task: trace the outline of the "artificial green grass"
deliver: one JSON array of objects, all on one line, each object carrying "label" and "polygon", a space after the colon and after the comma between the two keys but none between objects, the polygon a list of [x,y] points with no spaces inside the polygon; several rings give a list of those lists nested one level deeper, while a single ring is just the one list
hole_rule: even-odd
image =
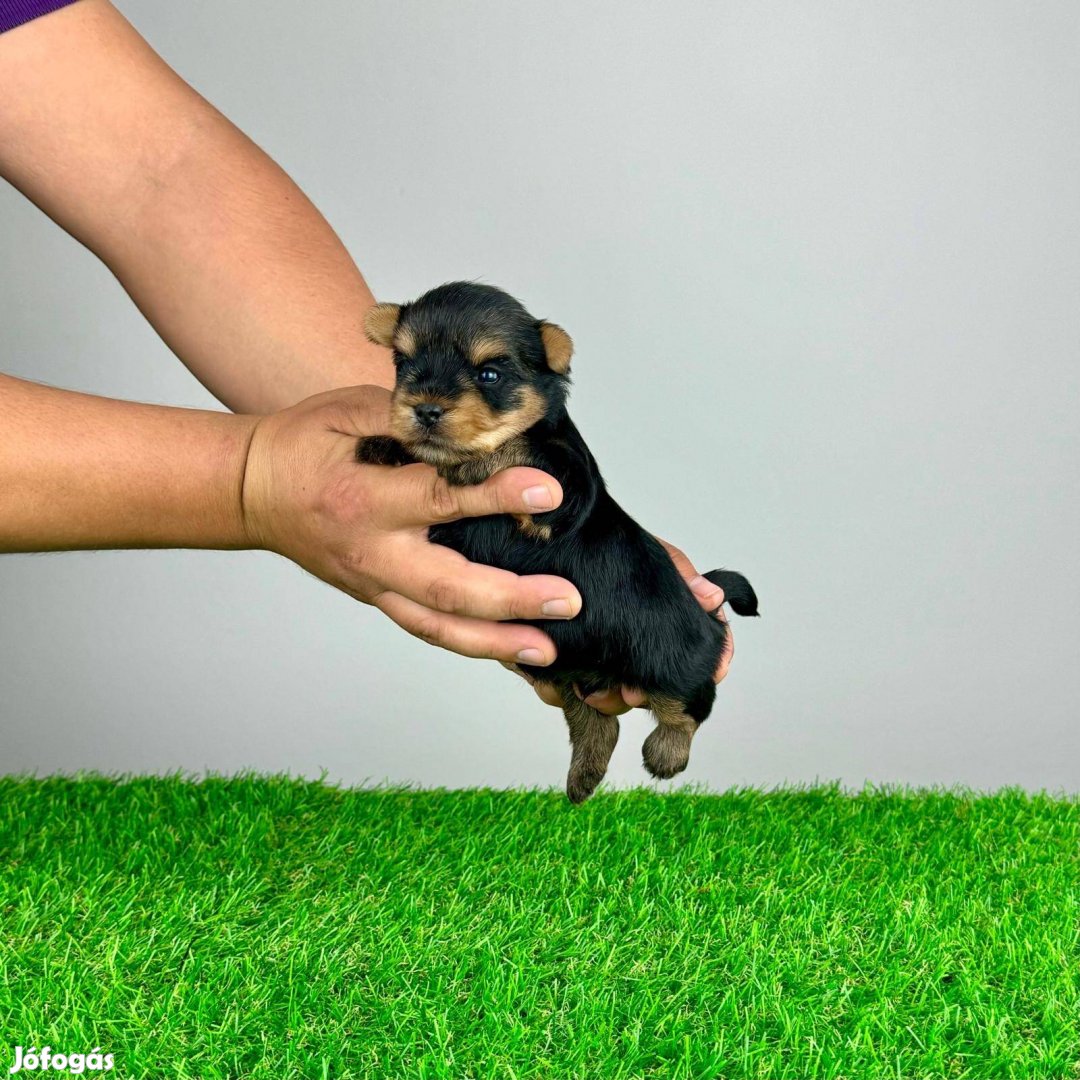
[{"label": "artificial green grass", "polygon": [[1007,791],[993,796],[824,789],[762,793],[608,792],[575,809],[556,791],[345,790],[281,777],[109,779],[0,779],[0,1075],[7,1075],[16,1043],[61,1052],[112,1051],[121,1077],[626,1078],[1064,1078],[1080,1076],[1080,987],[1078,947],[1080,803]]}]

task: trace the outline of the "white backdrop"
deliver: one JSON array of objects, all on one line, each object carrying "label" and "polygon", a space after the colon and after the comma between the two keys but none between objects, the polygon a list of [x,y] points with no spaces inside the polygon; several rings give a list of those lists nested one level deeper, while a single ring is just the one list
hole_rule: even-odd
[{"label": "white backdrop", "polygon": [[[837,779],[1080,789],[1077,599],[1080,160],[1080,10],[1073,3],[981,3],[655,4],[325,2],[300,8],[283,0],[120,1],[120,7],[176,69],[284,165],[338,229],[381,300],[404,300],[445,279],[476,278],[502,285],[577,341],[573,411],[619,500],[648,527],[686,548],[702,569],[724,564],[747,572],[761,595],[763,619],[736,623],[737,658],[684,780],[712,785]],[[448,785],[562,784],[568,753],[562,719],[501,668],[435,651],[277,557],[256,553],[123,552],[0,557],[0,771],[259,769]],[[0,189],[0,369],[58,385],[145,401],[205,406],[213,402],[160,342],[106,270],[10,188]],[[610,777],[617,784],[646,782],[638,751],[650,720],[630,714]]]}]

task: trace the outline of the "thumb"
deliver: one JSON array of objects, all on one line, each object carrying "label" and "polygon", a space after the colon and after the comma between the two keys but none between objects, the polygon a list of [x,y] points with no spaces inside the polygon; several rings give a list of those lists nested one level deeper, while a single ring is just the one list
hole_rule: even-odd
[{"label": "thumb", "polygon": [[431,469],[408,466],[394,471],[387,478],[378,495],[391,500],[397,523],[407,526],[423,526],[471,517],[499,514],[524,514],[541,513],[555,508],[561,503],[563,495],[561,487],[555,478],[540,470],[526,467],[515,467],[500,471],[479,485],[451,486]]}]

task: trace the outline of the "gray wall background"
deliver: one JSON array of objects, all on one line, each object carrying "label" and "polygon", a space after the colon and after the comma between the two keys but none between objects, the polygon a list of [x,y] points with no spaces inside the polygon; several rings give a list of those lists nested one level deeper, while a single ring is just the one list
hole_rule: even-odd
[{"label": "gray wall background", "polygon": [[[482,277],[569,328],[577,343],[574,413],[622,503],[647,526],[685,547],[700,567],[737,566],[757,584],[764,618],[736,624],[737,658],[684,780],[717,786],[825,779],[1080,789],[1077,470],[1080,337],[1080,8],[1069,2],[749,3],[389,2],[293,4],[278,0],[121,0],[119,6],[176,69],[275,157],[331,219],[381,299],[404,300],[443,280]],[[568,754],[562,719],[501,668],[433,650],[279,558],[260,553],[115,552],[0,558],[0,771],[277,769],[357,783],[385,779],[452,786],[562,784]],[[10,188],[0,190],[0,367],[14,374],[105,395],[204,408],[214,403],[160,342],[106,270]],[[652,723],[642,711],[626,716],[610,779],[619,786],[647,781],[638,750]]]}]

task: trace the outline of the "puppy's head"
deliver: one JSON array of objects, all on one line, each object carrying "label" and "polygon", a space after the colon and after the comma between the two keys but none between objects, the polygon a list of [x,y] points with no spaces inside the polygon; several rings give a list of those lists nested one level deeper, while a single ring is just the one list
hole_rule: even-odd
[{"label": "puppy's head", "polygon": [[366,313],[364,327],[369,340],[392,349],[397,379],[392,400],[392,433],[418,459],[433,464],[454,464],[491,453],[544,418],[554,419],[564,408],[572,343],[565,331],[551,323],[533,318],[517,300],[493,286],[467,282],[455,282],[439,286],[406,305],[380,303]]}]

